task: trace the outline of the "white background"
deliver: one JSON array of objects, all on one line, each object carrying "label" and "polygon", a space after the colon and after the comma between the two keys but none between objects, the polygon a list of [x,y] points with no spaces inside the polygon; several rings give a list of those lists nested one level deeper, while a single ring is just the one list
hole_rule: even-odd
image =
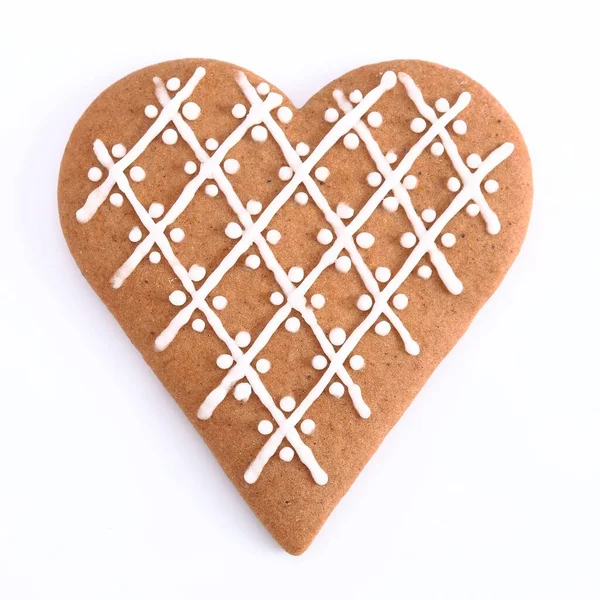
[{"label": "white background", "polygon": [[[1,246],[0,313],[0,599],[33,599],[362,598],[451,599],[596,599],[600,597],[600,429],[598,285],[599,162],[600,150],[597,18],[584,8],[594,3],[570,1],[553,13],[552,3],[376,1],[354,2],[177,2],[53,2],[37,6],[24,2],[11,3],[3,12],[0,91]],[[284,88],[298,105],[334,77],[362,64],[395,58],[423,58],[458,68],[484,84],[505,106],[522,129],[532,154],[536,192],[530,231],[516,265],[451,355],[445,360],[330,519],[308,552],[300,558],[286,556],[258,523],[189,424],[80,275],[60,234],[55,193],[60,158],[72,126],[93,98],[116,79],[153,62],[188,56],[213,57],[244,65]]]}]

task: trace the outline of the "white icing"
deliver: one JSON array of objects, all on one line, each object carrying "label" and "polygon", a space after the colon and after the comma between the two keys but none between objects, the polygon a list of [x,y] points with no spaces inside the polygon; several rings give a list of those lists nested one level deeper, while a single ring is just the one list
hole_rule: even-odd
[{"label": "white icing", "polygon": [[197,332],[201,332],[204,331],[205,327],[205,322],[201,318],[197,318],[193,320],[191,325],[193,330]]},{"label": "white icing", "polygon": [[160,252],[156,251],[152,251],[149,255],[149,261],[153,264],[157,264],[161,261],[161,256]]},{"label": "white icing", "polygon": [[304,192],[299,192],[295,194],[294,199],[296,203],[302,206],[307,204],[308,200],[308,195]]},{"label": "white icing", "polygon": [[267,373],[270,369],[271,367],[271,363],[267,359],[261,358],[256,363],[256,369],[259,373],[263,374]]},{"label": "white icing", "polygon": [[400,242],[401,246],[408,249],[414,247],[417,242],[416,235],[412,232],[406,232],[401,235]]},{"label": "white icing", "polygon": [[354,216],[354,209],[346,203],[342,202],[337,205],[336,209],[336,213],[339,218],[347,220]]},{"label": "white icing", "polygon": [[220,369],[228,369],[232,366],[233,362],[233,358],[231,355],[227,354],[222,354],[217,357],[216,363],[217,365]]},{"label": "white icing", "polygon": [[346,333],[343,328],[336,327],[331,330],[329,334],[329,339],[331,343],[335,346],[341,346],[346,339]]},{"label": "white icing", "polygon": [[372,247],[375,241],[375,237],[371,233],[367,232],[360,232],[356,237],[356,242],[359,247],[364,249],[368,249]]},{"label": "white icing", "polygon": [[375,274],[375,278],[380,282],[384,283],[388,281],[389,281],[390,277],[391,277],[391,273],[390,269],[386,267],[381,266],[376,268]]},{"label": "white icing", "polygon": [[325,182],[328,178],[330,174],[329,169],[323,166],[319,166],[315,171],[315,178],[321,182]]},{"label": "white icing", "polygon": [[208,184],[205,188],[205,193],[210,197],[215,197],[217,196],[219,191],[218,187],[214,184]]},{"label": "white icing", "polygon": [[322,309],[325,305],[326,301],[325,297],[321,294],[317,293],[318,294],[313,294],[311,297],[310,302],[313,308],[318,309]]},{"label": "white icing", "polygon": [[248,382],[243,382],[237,384],[234,389],[234,398],[239,401],[246,402],[250,397],[252,392],[252,388]]},{"label": "white icing", "polygon": [[435,156],[441,156],[444,152],[444,145],[440,142],[436,142],[432,144],[431,149],[431,153]]},{"label": "white icing", "polygon": [[149,208],[149,214],[153,219],[157,219],[161,217],[163,215],[164,211],[164,205],[161,203],[157,202],[153,202]]},{"label": "white icing", "polygon": [[225,228],[225,234],[228,238],[233,239],[238,239],[242,236],[243,232],[242,228],[239,224],[234,222],[229,222]]},{"label": "white icing", "polygon": [[145,115],[149,118],[153,119],[157,117],[159,112],[157,107],[153,105],[147,105],[144,110]]},{"label": "white icing", "polygon": [[499,185],[497,181],[492,179],[488,179],[484,184],[484,188],[486,192],[490,193],[494,193],[498,191],[499,187]]},{"label": "white icing", "polygon": [[211,151],[216,151],[219,146],[219,144],[217,140],[213,138],[208,138],[205,143],[206,148]]},{"label": "white icing", "polygon": [[123,202],[123,198],[122,194],[118,193],[112,193],[110,196],[109,200],[112,205],[116,207],[118,207],[122,206]]},{"label": "white icing", "polygon": [[296,406],[296,402],[294,398],[290,396],[284,396],[280,401],[280,408],[285,412],[292,412]]},{"label": "white icing", "polygon": [[128,237],[131,242],[139,242],[142,238],[142,234],[141,230],[138,226],[134,226],[130,231]]},{"label": "white icing", "polygon": [[218,295],[213,298],[212,302],[213,306],[216,310],[222,310],[226,308],[228,304],[228,303],[227,299],[223,296],[222,295]]},{"label": "white icing", "polygon": [[284,166],[279,169],[278,174],[279,178],[283,181],[289,181],[293,176],[293,170],[288,166]]},{"label": "white icing", "polygon": [[349,94],[349,98],[352,103],[357,104],[362,101],[363,97],[363,95],[361,91],[357,89],[355,90],[354,90]]},{"label": "white icing", "polygon": [[172,77],[166,82],[166,86],[169,91],[174,91],[178,90],[181,86],[181,84],[180,79],[176,77]]},{"label": "white icing", "polygon": [[284,326],[286,330],[287,331],[291,333],[295,333],[299,331],[300,327],[300,320],[296,317],[291,317],[286,320],[286,321]]},{"label": "white icing", "polygon": [[327,108],[324,114],[324,118],[326,122],[332,123],[336,122],[339,118],[339,114],[337,110],[333,108]]},{"label": "white icing", "polygon": [[333,234],[330,230],[326,229],[322,229],[318,232],[317,236],[317,240],[320,244],[325,245],[330,245],[333,240]]},{"label": "white icing", "polygon": [[265,82],[260,82],[256,88],[256,90],[260,95],[265,96],[270,93],[270,86]]},{"label": "white icing", "polygon": [[299,283],[304,277],[304,271],[302,267],[294,266],[289,269],[288,273],[288,277],[291,282],[295,283]]},{"label": "white icing", "polygon": [[272,423],[270,421],[266,420],[261,420],[258,425],[258,430],[260,434],[264,435],[268,435],[272,433],[274,428]]},{"label": "white icing", "polygon": [[188,102],[183,105],[182,113],[185,118],[189,120],[194,120],[198,119],[201,113],[201,109],[199,105],[195,102]]},{"label": "white icing", "polygon": [[391,330],[391,326],[389,322],[385,321],[381,321],[376,324],[374,329],[376,334],[381,336],[385,336],[389,334]]},{"label": "white icing", "polygon": [[424,131],[426,127],[426,123],[424,119],[420,117],[415,117],[411,122],[410,127],[411,131],[416,133],[420,133]]},{"label": "white icing", "polygon": [[435,107],[438,112],[443,113],[447,112],[450,108],[450,104],[446,98],[439,98],[435,103]]},{"label": "white icing", "polygon": [[474,169],[478,168],[481,165],[482,161],[481,157],[479,154],[473,153],[468,156],[466,160],[466,163],[469,168]]},{"label": "white icing", "polygon": [[358,136],[354,133],[349,133],[344,136],[343,143],[346,148],[352,150],[358,148],[359,144],[359,140]]},{"label": "white icing", "polygon": [[192,175],[193,174],[197,171],[197,166],[195,162],[193,161],[187,161],[184,166],[184,169],[185,173]]},{"label": "white icing", "polygon": [[350,367],[354,370],[359,370],[363,369],[365,365],[365,361],[363,357],[360,355],[353,355],[349,360]]},{"label": "white icing", "polygon": [[169,301],[175,306],[180,306],[184,305],[187,299],[186,295],[183,291],[179,290],[174,290],[169,296]]},{"label": "white icing", "polygon": [[382,205],[385,210],[392,213],[397,211],[399,206],[399,201],[393,196],[388,196],[382,201]]},{"label": "white icing", "polygon": [[373,301],[371,296],[367,294],[362,294],[358,299],[356,305],[358,309],[364,312],[370,310],[373,304]]},{"label": "white icing", "polygon": [[417,186],[418,181],[415,175],[408,175],[404,178],[403,183],[403,185],[406,190],[412,190],[416,188]]},{"label": "white icing", "polygon": [[377,187],[382,183],[383,179],[381,173],[377,172],[370,172],[367,176],[367,182],[369,186],[373,187]]},{"label": "white icing", "polygon": [[251,336],[249,332],[245,331],[240,331],[235,337],[235,341],[237,345],[241,348],[245,348],[246,347],[250,344],[251,340]]},{"label": "white icing", "polygon": [[247,202],[246,207],[247,210],[250,215],[255,216],[259,214],[262,210],[262,205],[259,201],[252,199]]},{"label": "white icing", "polygon": [[394,307],[399,310],[404,310],[408,305],[408,298],[405,294],[401,293],[395,295],[392,301]]},{"label": "white icing", "polygon": [[448,179],[447,186],[448,190],[452,192],[456,192],[460,190],[461,184],[459,179],[455,177],[451,177]]},{"label": "white icing", "polygon": [[125,156],[126,152],[126,148],[123,144],[119,143],[112,146],[111,151],[112,156],[119,159]]},{"label": "white icing", "polygon": [[311,419],[306,419],[301,422],[300,427],[301,431],[306,435],[311,435],[315,432],[316,426],[315,422]]},{"label": "white icing", "polygon": [[474,202],[471,203],[466,206],[466,211],[468,215],[473,217],[477,216],[480,212],[480,209],[478,205]]},{"label": "white icing", "polygon": [[454,122],[452,126],[453,130],[456,134],[462,135],[465,135],[467,131],[467,125],[465,121],[460,119],[455,121]]},{"label": "white icing", "polygon": [[341,383],[336,381],[331,384],[329,388],[329,393],[335,398],[340,398],[344,395],[344,391],[345,391],[344,387]]},{"label": "white icing", "polygon": [[327,366],[328,362],[325,356],[319,355],[318,355],[314,357],[313,358],[311,362],[312,365],[315,370],[324,370]]},{"label": "white icing", "polygon": [[198,282],[205,278],[206,273],[206,269],[200,265],[196,264],[192,264],[190,268],[188,273],[190,278],[192,282]]},{"label": "white icing", "polygon": [[238,103],[233,106],[232,111],[231,111],[233,116],[238,119],[242,119],[246,116],[247,112],[247,107],[240,103]]},{"label": "white icing", "polygon": [[278,306],[284,303],[284,295],[279,292],[273,292],[270,297],[270,301],[273,305]]},{"label": "white icing", "polygon": [[436,217],[436,211],[430,208],[428,208],[423,211],[421,215],[423,221],[427,223],[431,223],[435,221]]},{"label": "white icing", "polygon": [[255,270],[260,267],[261,261],[261,260],[259,256],[255,254],[251,254],[246,257],[245,261],[245,265],[249,268]]},{"label": "white icing", "polygon": [[102,173],[101,169],[95,166],[91,168],[90,168],[87,175],[89,180],[95,182],[99,181],[102,177]]},{"label": "white icing", "polygon": [[296,146],[296,153],[301,157],[307,156],[310,152],[310,148],[307,144],[303,142],[299,142]]},{"label": "white icing", "polygon": [[447,232],[448,233],[444,233],[441,237],[441,244],[447,248],[450,248],[454,246],[456,242],[456,238],[454,234]]},{"label": "white icing", "polygon": [[267,232],[266,236],[266,240],[272,245],[276,245],[281,239],[281,234],[278,230],[272,229]]},{"label": "white icing", "polygon": [[178,139],[178,135],[176,130],[171,128],[167,128],[162,134],[162,141],[167,145],[174,145]]},{"label": "white icing", "polygon": [[135,166],[130,169],[130,175],[131,179],[135,182],[140,182],[144,180],[146,176],[146,174],[143,168],[139,166]]},{"label": "white icing", "polygon": [[172,241],[176,243],[180,243],[184,239],[185,235],[184,231],[180,228],[176,227],[178,228],[174,228],[170,231],[169,235]]},{"label": "white icing", "polygon": [[285,462],[290,462],[293,458],[295,454],[293,449],[290,447],[285,447],[280,450],[279,455],[280,459]]},{"label": "white icing", "polygon": [[239,163],[236,159],[230,158],[224,161],[223,165],[223,169],[226,173],[230,174],[234,174],[238,172],[240,168],[240,164]]},{"label": "white icing", "polygon": [[268,134],[267,129],[261,125],[257,125],[252,128],[251,132],[251,136],[254,141],[261,143],[265,142],[268,138]]},{"label": "white icing", "polygon": [[370,126],[376,128],[380,127],[382,125],[383,119],[382,115],[378,112],[376,111],[372,111],[374,112],[369,113],[367,117],[367,121]]},{"label": "white icing", "polygon": [[423,279],[428,279],[431,277],[432,273],[432,269],[427,265],[422,265],[424,266],[419,267],[417,271],[418,276],[422,278]]},{"label": "white icing", "polygon": [[350,258],[344,255],[336,259],[335,266],[336,270],[342,273],[346,273],[349,272],[352,266],[352,262]]},{"label": "white icing", "polygon": [[392,151],[390,151],[385,155],[385,159],[389,164],[393,164],[398,161],[398,157],[396,153]]},{"label": "white icing", "polygon": [[289,107],[283,106],[278,109],[277,114],[279,121],[285,124],[290,123],[293,117],[293,112]]}]

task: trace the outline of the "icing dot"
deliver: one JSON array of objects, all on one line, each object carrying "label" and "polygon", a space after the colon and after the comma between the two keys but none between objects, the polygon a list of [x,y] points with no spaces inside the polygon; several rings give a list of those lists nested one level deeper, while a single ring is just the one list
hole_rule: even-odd
[{"label": "icing dot", "polygon": [[305,434],[306,435],[311,435],[315,430],[316,426],[315,422],[311,419],[304,419],[300,425],[301,432]]},{"label": "icing dot", "polygon": [[325,356],[319,355],[315,355],[317,356],[314,356],[311,362],[312,366],[315,370],[324,370],[327,366],[328,362]]},{"label": "icing dot", "polygon": [[434,142],[431,147],[431,151],[434,156],[441,156],[444,152],[444,147],[442,143],[440,142]]},{"label": "icing dot", "polygon": [[287,331],[291,333],[295,333],[299,331],[301,325],[300,320],[296,317],[290,317],[290,318],[286,320],[285,325],[284,324],[286,331]]},{"label": "icing dot", "polygon": [[202,332],[205,328],[205,323],[201,318],[197,318],[193,320],[191,325],[193,330],[197,332]]},{"label": "icing dot", "polygon": [[418,182],[417,178],[413,175],[407,175],[404,179],[403,184],[404,188],[408,190],[411,190],[416,188]]},{"label": "icing dot", "polygon": [[380,185],[383,179],[381,174],[378,172],[372,172],[367,175],[367,183],[372,187],[376,187]]},{"label": "icing dot", "polygon": [[328,168],[321,166],[322,167],[318,167],[315,171],[315,177],[321,182],[325,182],[329,176],[330,173]]},{"label": "icing dot", "polygon": [[334,397],[337,398],[341,398],[344,394],[345,389],[343,385],[339,382],[334,382],[330,385],[329,389],[329,393]]},{"label": "icing dot", "polygon": [[382,205],[385,210],[391,213],[396,212],[399,206],[399,203],[397,199],[393,196],[389,196],[383,199]]},{"label": "icing dot", "polygon": [[283,106],[277,110],[277,116],[280,121],[285,124],[290,123],[293,117],[293,112],[289,107]]},{"label": "icing dot", "polygon": [[130,175],[131,179],[135,182],[140,182],[144,180],[146,176],[146,174],[143,168],[139,166],[135,166],[130,169]]},{"label": "icing dot", "polygon": [[366,294],[362,294],[358,299],[356,305],[359,310],[364,311],[368,311],[372,307],[373,303],[372,297]]},{"label": "icing dot", "polygon": [[213,138],[208,138],[205,143],[206,148],[209,150],[213,151],[217,149],[219,145],[217,140]]},{"label": "icing dot", "polygon": [[385,155],[385,159],[386,159],[388,163],[392,164],[396,162],[398,159],[398,158],[397,154],[392,151],[390,151]]},{"label": "icing dot", "polygon": [[381,126],[383,121],[382,115],[378,112],[377,111],[373,111],[367,116],[367,120],[368,124],[372,127],[377,128]]},{"label": "icing dot", "polygon": [[320,309],[324,307],[326,302],[325,297],[321,294],[312,294],[310,301],[312,306],[316,309]]},{"label": "icing dot", "polygon": [[256,89],[258,93],[259,94],[264,96],[268,94],[270,90],[270,86],[265,82],[260,82],[262,83],[259,83]]},{"label": "icing dot", "polygon": [[467,126],[466,121],[458,119],[460,120],[455,120],[453,123],[453,129],[456,134],[462,135],[466,134],[467,130]]},{"label": "icing dot", "polygon": [[245,265],[249,268],[256,270],[260,265],[261,264],[261,260],[259,256],[255,254],[251,254],[246,257],[245,261]]},{"label": "icing dot", "polygon": [[401,310],[405,309],[407,307],[408,303],[408,299],[406,295],[401,293],[396,295],[393,299],[393,305],[396,309]]},{"label": "icing dot", "polygon": [[197,169],[197,164],[193,161],[187,161],[184,166],[184,169],[185,173],[190,174],[190,175],[195,173]]},{"label": "icing dot", "polygon": [[335,346],[341,346],[345,342],[346,338],[346,333],[343,328],[336,327],[331,330],[329,334],[329,339],[331,343]]},{"label": "icing dot", "polygon": [[240,168],[240,164],[239,163],[236,159],[231,158],[224,160],[223,167],[226,173],[230,174],[234,174],[238,172]]},{"label": "icing dot", "polygon": [[308,200],[308,194],[304,192],[299,192],[295,194],[294,198],[295,202],[302,206],[307,204]]},{"label": "icing dot", "polygon": [[118,193],[112,193],[109,198],[110,203],[114,206],[118,207],[122,206],[123,202],[123,198],[122,194]]},{"label": "icing dot", "polygon": [[290,462],[293,458],[295,454],[293,449],[290,447],[285,447],[280,450],[279,455],[280,459],[285,462]]},{"label": "icing dot", "polygon": [[336,214],[342,219],[351,219],[354,214],[354,209],[350,206],[342,202],[337,205],[336,210]]},{"label": "icing dot", "polygon": [[326,245],[330,244],[333,240],[333,234],[330,230],[326,229],[321,229],[317,235],[317,240],[320,244],[325,245]]},{"label": "icing dot", "polygon": [[293,176],[293,170],[288,166],[284,166],[279,169],[278,175],[279,177],[282,181],[287,181],[291,179]]},{"label": "icing dot", "polygon": [[441,238],[442,245],[448,248],[450,248],[454,246],[456,242],[456,238],[454,234],[447,232],[449,233],[444,233]]},{"label": "icing dot", "polygon": [[296,145],[296,150],[297,154],[301,157],[307,156],[309,154],[310,150],[309,146],[305,143],[301,142]]},{"label": "icing dot", "polygon": [[178,243],[182,241],[184,239],[185,235],[184,231],[180,228],[175,228],[170,231],[170,237],[173,242]]},{"label": "icing dot", "polygon": [[424,119],[420,117],[419,117],[412,119],[410,126],[411,131],[415,132],[416,133],[420,133],[424,131],[426,127],[426,123]]},{"label": "icing dot", "polygon": [[466,207],[466,211],[468,215],[473,217],[478,215],[480,211],[480,207],[475,203],[471,203]]},{"label": "icing dot", "polygon": [[288,273],[288,277],[292,283],[298,283],[302,281],[304,277],[304,271],[302,267],[294,266],[289,269]]},{"label": "icing dot", "polygon": [[186,300],[186,295],[182,290],[177,290],[172,292],[169,296],[169,301],[175,306],[181,306],[185,304]]},{"label": "icing dot", "polygon": [[405,232],[400,239],[400,243],[403,248],[413,248],[416,243],[417,239],[414,233],[410,232]]},{"label": "icing dot", "polygon": [[339,115],[338,111],[334,108],[329,108],[324,112],[324,117],[326,122],[332,123],[337,121],[339,117]]},{"label": "icing dot", "polygon": [[219,190],[217,186],[218,185],[212,184],[208,184],[205,189],[205,193],[210,197],[216,197],[218,194]]},{"label": "icing dot", "polygon": [[381,266],[376,269],[375,273],[375,277],[377,281],[384,283],[388,281],[389,281],[390,277],[391,277],[391,273],[390,269],[386,267]]},{"label": "icing dot", "polygon": [[157,251],[152,251],[149,255],[149,259],[152,264],[157,264],[160,262],[161,258],[161,254]]},{"label": "icing dot", "polygon": [[365,362],[364,358],[360,355],[354,355],[350,358],[349,362],[350,366],[353,370],[359,370],[363,368],[364,368]]},{"label": "icing dot", "polygon": [[198,282],[202,280],[205,276],[206,272],[205,268],[197,264],[193,264],[190,268],[188,273],[190,278],[193,282]]},{"label": "icing dot", "polygon": [[363,94],[360,90],[356,89],[357,90],[353,90],[349,95],[349,98],[351,102],[356,104],[360,102],[363,98]]},{"label": "icing dot", "polygon": [[480,156],[480,155],[473,153],[468,156],[466,160],[467,165],[472,169],[476,169],[477,168],[482,164],[482,160]]},{"label": "icing dot", "polygon": [[359,247],[364,249],[368,249],[372,247],[376,238],[371,233],[367,232],[360,232],[356,238],[356,242]]},{"label": "icing dot", "polygon": [[262,143],[266,141],[268,136],[267,130],[263,125],[258,125],[253,127],[251,131],[251,136],[254,141]]},{"label": "icing dot", "polygon": [[149,208],[149,215],[154,219],[160,218],[163,215],[164,211],[164,205],[158,202],[153,202]]},{"label": "icing dot", "polygon": [[384,336],[388,335],[391,330],[391,326],[389,322],[385,321],[381,321],[376,324],[375,328],[375,332],[377,335]]},{"label": "icing dot", "polygon": [[122,158],[126,153],[126,149],[124,145],[120,143],[114,145],[113,146],[111,150],[112,155],[116,158]]},{"label": "icing dot", "polygon": [[447,112],[449,110],[450,106],[450,105],[447,99],[443,98],[439,98],[435,103],[435,107],[438,112],[443,113]]},{"label": "icing dot", "polygon": [[352,150],[356,149],[359,145],[359,137],[354,133],[352,132],[345,135],[343,141],[345,148]]},{"label": "icing dot", "polygon": [[420,277],[424,279],[429,279],[432,274],[432,270],[428,265],[424,265],[418,268],[417,275]]},{"label": "icing dot", "polygon": [[493,193],[497,192],[499,188],[499,184],[496,180],[490,179],[491,180],[487,180],[484,184],[484,187],[485,191],[489,193]]},{"label": "icing dot", "polygon": [[101,169],[95,166],[91,168],[90,168],[87,175],[90,180],[94,182],[95,182],[99,181],[102,177],[102,173]]},{"label": "icing dot", "polygon": [[200,106],[194,102],[186,102],[182,109],[182,113],[185,118],[189,120],[196,120],[200,116],[201,110]]},{"label": "icing dot", "polygon": [[255,216],[253,215],[258,215],[262,210],[262,205],[259,201],[251,199],[247,203],[246,207],[249,214]]},{"label": "icing dot", "polygon": [[350,271],[352,265],[351,260],[348,256],[344,255],[335,260],[335,266],[336,270],[342,273],[346,273]]},{"label": "icing dot", "polygon": [[250,397],[252,392],[252,388],[248,382],[241,382],[236,385],[234,389],[234,398],[239,401],[247,401]]},{"label": "icing dot", "polygon": [[243,235],[243,231],[240,225],[234,222],[229,222],[225,229],[225,235],[231,239],[239,239]]},{"label": "icing dot", "polygon": [[235,339],[236,344],[241,348],[245,348],[246,347],[250,344],[251,340],[251,334],[245,331],[241,331],[236,334]]},{"label": "icing dot", "polygon": [[172,77],[167,81],[166,85],[167,89],[171,91],[175,91],[179,89],[181,84],[180,80],[176,77]]},{"label": "icing dot", "polygon": [[284,396],[280,401],[280,408],[285,412],[289,412],[293,411],[296,405],[296,402],[294,398],[290,396]]},{"label": "icing dot", "polygon": [[147,105],[144,110],[145,115],[149,118],[155,118],[158,114],[158,109],[156,106],[152,105]]},{"label": "icing dot", "polygon": [[459,179],[455,177],[451,177],[448,179],[447,186],[448,190],[453,191],[451,192],[456,192],[460,189],[461,185]]},{"label": "icing dot", "polygon": [[247,109],[246,108],[243,104],[239,103],[238,103],[233,106],[232,111],[231,111],[233,116],[238,119],[241,119],[245,117],[247,113]]},{"label": "icing dot", "polygon": [[270,369],[271,368],[271,364],[267,359],[261,358],[256,363],[256,369],[259,373],[263,374],[267,373]]},{"label": "icing dot", "polygon": [[220,295],[219,295],[214,297],[212,301],[213,307],[217,310],[222,310],[226,308],[228,304],[227,300],[224,296]]},{"label": "icing dot", "polygon": [[266,239],[270,244],[275,245],[279,242],[281,238],[281,233],[277,230],[273,229],[268,231],[266,235]]},{"label": "icing dot", "polygon": [[272,433],[274,428],[272,423],[270,421],[266,420],[261,420],[258,425],[258,430],[260,434],[264,435],[268,435]]},{"label": "icing dot", "polygon": [[167,128],[162,134],[162,140],[165,144],[170,145],[172,145],[176,143],[178,138],[178,135],[176,130],[172,128]]},{"label": "icing dot", "polygon": [[270,301],[273,305],[278,306],[284,303],[284,296],[279,292],[273,292],[270,297]]},{"label": "icing dot", "polygon": [[425,209],[422,213],[421,215],[424,222],[429,223],[433,222],[435,220],[436,216],[436,211],[432,209]]},{"label": "icing dot", "polygon": [[227,369],[231,367],[233,363],[233,358],[231,355],[227,354],[223,354],[218,356],[216,362],[217,366],[221,369]]},{"label": "icing dot", "polygon": [[139,242],[142,238],[142,233],[139,227],[135,225],[131,230],[128,237],[131,242]]}]

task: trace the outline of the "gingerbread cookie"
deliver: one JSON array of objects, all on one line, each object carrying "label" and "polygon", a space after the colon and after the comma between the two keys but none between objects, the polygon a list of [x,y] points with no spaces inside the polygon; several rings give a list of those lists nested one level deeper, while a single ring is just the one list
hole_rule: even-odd
[{"label": "gingerbread cookie", "polygon": [[214,453],[235,486],[278,542],[291,554],[303,553],[378,446],[499,284],[517,254],[527,229],[532,195],[530,163],[522,136],[506,112],[486,90],[459,72],[421,61],[397,61],[363,67],[338,78],[298,110],[279,89],[244,69],[218,61],[189,59],[157,64],[124,77],[99,96],[76,124],[62,160],[58,194],[64,234],[80,269]]}]

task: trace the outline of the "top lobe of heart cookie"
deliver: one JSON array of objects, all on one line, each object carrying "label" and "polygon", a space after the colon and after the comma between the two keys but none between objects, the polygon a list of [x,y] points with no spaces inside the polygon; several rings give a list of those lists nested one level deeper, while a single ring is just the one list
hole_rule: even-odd
[{"label": "top lobe of heart cookie", "polygon": [[286,551],[296,554],[304,551],[375,450],[504,276],[521,246],[529,218],[532,190],[529,156],[518,129],[498,102],[483,88],[458,71],[419,61],[397,61],[362,67],[329,84],[299,110],[277,88],[244,69],[218,61],[189,59],[154,65],[121,79],[98,97],[75,126],[61,164],[58,205],[65,237],[80,269],[201,435],[248,504]]}]

